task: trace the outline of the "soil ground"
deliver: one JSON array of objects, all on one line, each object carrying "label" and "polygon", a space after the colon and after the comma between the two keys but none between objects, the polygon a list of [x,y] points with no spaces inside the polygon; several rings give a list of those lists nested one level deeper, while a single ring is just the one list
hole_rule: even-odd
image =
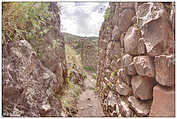
[{"label": "soil ground", "polygon": [[80,95],[77,106],[78,112],[76,115],[76,117],[101,117],[105,116],[102,109],[98,96],[95,91],[96,81],[94,78],[93,80],[89,74],[87,77],[87,78],[84,83],[85,83],[85,91],[80,94]]}]

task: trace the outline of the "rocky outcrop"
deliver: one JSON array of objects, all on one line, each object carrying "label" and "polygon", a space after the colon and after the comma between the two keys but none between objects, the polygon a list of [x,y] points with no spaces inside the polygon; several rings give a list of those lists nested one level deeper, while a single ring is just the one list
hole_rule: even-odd
[{"label": "rocky outcrop", "polygon": [[[58,89],[63,88],[61,87],[65,84],[64,80],[67,74],[66,60],[65,51],[65,45],[63,36],[60,30],[60,18],[59,13],[58,15],[60,9],[59,8],[55,2],[51,2],[49,6],[49,11],[51,14],[53,18],[48,24],[48,25],[44,27],[50,28],[46,34],[41,38],[40,42],[37,41],[39,40],[29,40],[30,43],[35,50],[37,54],[38,57],[44,66],[46,67],[54,73],[55,73],[57,80],[60,82],[58,86]],[[58,91],[59,93],[59,90]]]},{"label": "rocky outcrop", "polygon": [[13,42],[8,43],[8,45],[3,45],[2,62],[3,65],[2,70],[2,80],[3,93],[2,97],[3,109],[3,116],[23,116],[27,117],[56,116],[65,116],[64,112],[63,112],[60,100],[55,97],[62,89],[66,75],[67,70],[66,66],[65,51],[65,45],[62,37],[60,33],[60,18],[58,13],[59,9],[56,4],[53,2],[49,4],[49,11],[46,11],[51,13],[52,21],[48,23],[48,27],[51,26],[53,27],[40,39],[31,39],[21,40],[19,39]]},{"label": "rocky outcrop", "polygon": [[[36,56],[36,52],[32,49],[31,45],[26,41],[24,40],[20,40],[22,41],[17,41],[9,44],[8,49],[3,49],[3,69],[2,73],[3,79],[3,93],[2,97],[3,111],[3,116],[37,116],[61,116],[62,108],[60,102],[54,95],[59,83],[56,78],[56,75],[50,71],[50,70],[43,66]],[[8,50],[6,52],[6,54],[4,50]]]},{"label": "rocky outcrop", "polygon": [[[153,2],[145,3],[129,3],[111,2],[109,10],[109,17],[104,21],[102,25],[99,33],[98,50],[98,54],[97,83],[98,91],[100,95],[100,100],[102,104],[105,114],[109,116],[174,116],[174,69],[174,17],[174,3],[157,3]],[[109,92],[112,92],[112,98],[118,99],[114,103],[114,105],[111,111],[109,109],[108,99],[110,100]]]}]

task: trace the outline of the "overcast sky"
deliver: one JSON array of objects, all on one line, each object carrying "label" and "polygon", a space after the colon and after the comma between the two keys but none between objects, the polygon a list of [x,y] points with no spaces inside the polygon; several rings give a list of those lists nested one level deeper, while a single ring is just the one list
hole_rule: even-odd
[{"label": "overcast sky", "polygon": [[104,13],[105,9],[109,6],[108,2],[57,2],[62,6],[61,19],[61,27],[62,32],[65,32],[81,36],[98,36],[99,34],[99,30],[103,21],[104,21]]}]

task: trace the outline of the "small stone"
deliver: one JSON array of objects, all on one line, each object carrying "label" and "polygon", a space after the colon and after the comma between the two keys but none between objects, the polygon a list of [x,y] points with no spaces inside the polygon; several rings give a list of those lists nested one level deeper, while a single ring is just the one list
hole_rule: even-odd
[{"label": "small stone", "polygon": [[128,54],[127,54],[123,56],[122,59],[123,65],[125,68],[125,73],[128,75],[135,75],[136,73],[136,71],[134,65],[132,56]]},{"label": "small stone", "polygon": [[126,84],[130,85],[131,83],[130,78],[127,74],[126,76],[125,69],[121,68],[122,69],[119,69],[117,73],[117,77],[121,79],[125,82],[126,82]]},{"label": "small stone", "polygon": [[129,117],[133,116],[133,112],[129,107],[127,103],[126,103],[122,100],[121,99],[119,104],[120,110],[120,112],[122,116]]},{"label": "small stone", "polygon": [[144,54],[145,52],[145,48],[144,39],[142,38],[141,37],[138,41],[138,54]]},{"label": "small stone", "polygon": [[84,110],[84,107],[80,107],[81,110]]},{"label": "small stone", "polygon": [[150,110],[150,104],[146,103],[143,101],[141,101],[137,99],[133,96],[130,96],[128,99],[129,104],[130,102],[130,107],[136,112],[137,116],[147,116]]},{"label": "small stone", "polygon": [[107,106],[111,106],[109,107],[114,108],[115,106],[116,104],[117,106],[117,102],[116,95],[112,93],[112,92],[111,90],[108,94],[107,101]]},{"label": "small stone", "polygon": [[120,95],[127,96],[129,94],[130,90],[129,86],[125,83],[122,81],[120,80],[122,79],[118,79],[116,83],[116,90]]},{"label": "small stone", "polygon": [[126,74],[131,76],[136,75],[136,72],[133,61],[132,63],[130,63],[126,68],[125,66],[125,70]]},{"label": "small stone", "polygon": [[120,34],[119,32],[119,29],[117,25],[115,25],[113,30],[112,33],[112,40],[120,40],[118,39]]},{"label": "small stone", "polygon": [[90,104],[87,105],[90,107],[92,107],[92,105]]}]

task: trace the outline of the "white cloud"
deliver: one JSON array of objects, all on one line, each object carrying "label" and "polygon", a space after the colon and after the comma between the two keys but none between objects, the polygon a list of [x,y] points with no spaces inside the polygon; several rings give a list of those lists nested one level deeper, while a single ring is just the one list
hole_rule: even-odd
[{"label": "white cloud", "polygon": [[103,21],[104,21],[104,12],[106,7],[108,7],[108,3],[106,2],[58,2],[59,5],[62,6],[61,19],[62,28],[62,32],[66,32],[77,35],[84,36],[98,36],[99,34],[99,30]]}]

